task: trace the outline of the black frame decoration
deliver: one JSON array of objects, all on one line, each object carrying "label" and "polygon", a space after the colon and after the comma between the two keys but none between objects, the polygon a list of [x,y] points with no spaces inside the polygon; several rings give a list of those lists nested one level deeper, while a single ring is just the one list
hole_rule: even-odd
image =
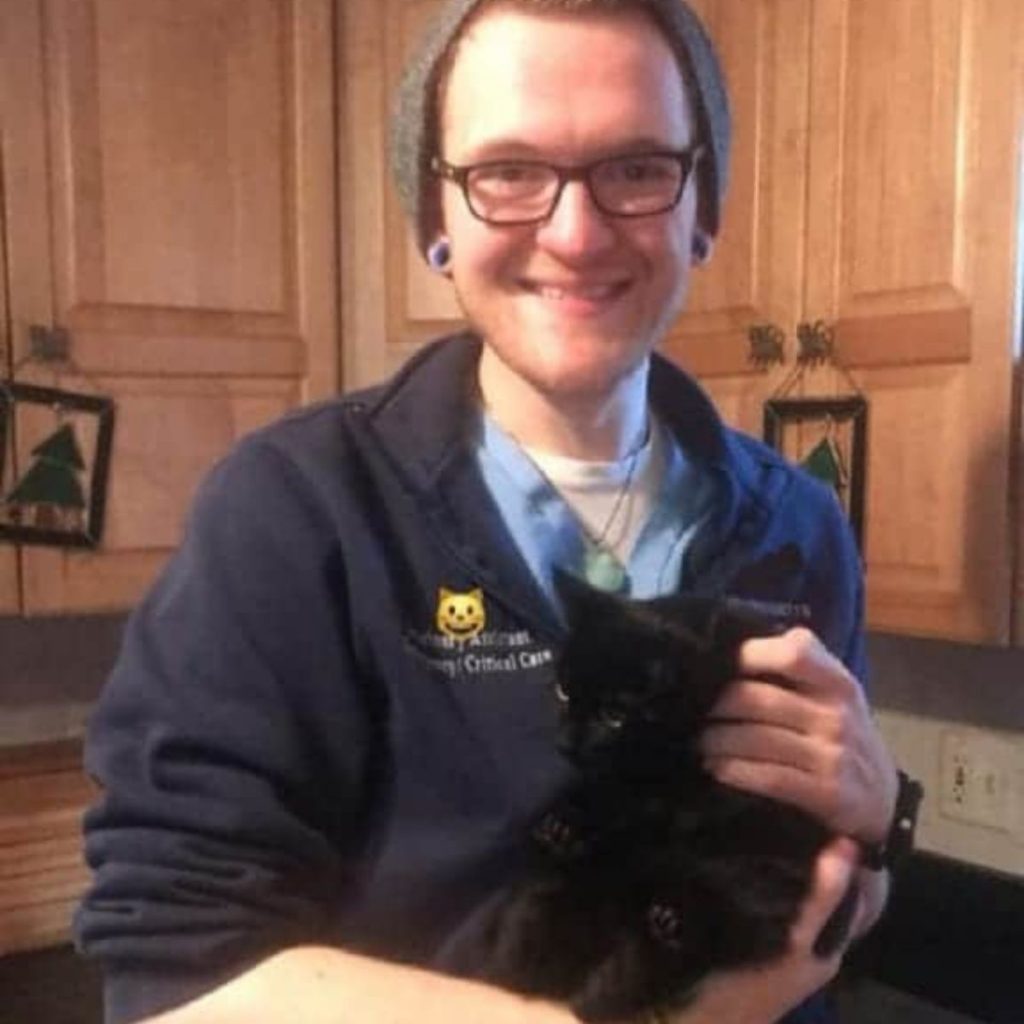
[{"label": "black frame decoration", "polygon": [[862,548],[865,495],[867,425],[867,401],[861,395],[834,398],[773,399],[766,402],[764,408],[763,435],[766,442],[797,464],[802,463],[824,443],[828,444],[846,478],[836,489],[837,498],[849,518],[858,546]]},{"label": "black frame decoration", "polygon": [[[0,541],[67,547],[94,548],[99,544],[103,530],[114,421],[114,402],[110,398],[9,381],[0,381]],[[15,480],[9,479],[14,471],[9,455],[16,437],[20,451],[32,452],[32,459]],[[39,429],[37,417],[19,416],[19,412],[35,405],[56,412],[57,428],[48,420],[46,429]],[[23,496],[47,486],[61,489],[65,498],[56,502],[27,502]],[[85,435],[87,452],[82,452],[78,435]]]}]

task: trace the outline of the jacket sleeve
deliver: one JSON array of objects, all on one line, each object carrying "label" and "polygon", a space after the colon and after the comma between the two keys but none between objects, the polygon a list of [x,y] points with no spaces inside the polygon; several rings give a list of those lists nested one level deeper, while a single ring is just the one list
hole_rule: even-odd
[{"label": "jacket sleeve", "polygon": [[101,797],[85,818],[86,856],[95,878],[76,915],[75,932],[80,951],[103,962],[108,1024],[118,1024],[188,1001],[278,949],[300,942],[325,941],[336,918],[360,841],[372,732],[372,701],[353,664],[344,559],[332,517],[313,485],[280,450],[258,440],[245,442],[203,483],[181,549],[127,625],[121,653],[90,724],[86,745],[86,769],[102,785]]},{"label": "jacket sleeve", "polygon": [[866,689],[868,670],[865,643],[863,563],[849,521],[835,497],[817,481],[806,481],[817,492],[819,512],[815,519],[817,531],[816,546],[811,559],[811,606],[818,620],[814,628],[831,650]]}]

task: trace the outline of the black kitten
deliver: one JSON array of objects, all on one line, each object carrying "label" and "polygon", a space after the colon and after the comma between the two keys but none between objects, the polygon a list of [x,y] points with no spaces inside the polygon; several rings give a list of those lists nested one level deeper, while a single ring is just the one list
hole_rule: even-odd
[{"label": "black kitten", "polygon": [[[622,1020],[650,1010],[685,1004],[702,977],[714,970],[765,961],[785,951],[791,926],[810,887],[816,856],[831,837],[825,828],[799,810],[722,785],[703,770],[694,742],[723,685],[735,677],[737,647],[748,637],[778,632],[783,626],[732,601],[679,596],[636,602],[612,597],[570,579],[558,582],[569,615],[570,633],[558,667],[562,750],[579,768],[574,782],[541,816],[532,830],[530,864],[523,876],[480,909],[441,954],[444,968],[521,992],[567,1002],[584,1021]],[[857,897],[852,888],[818,940],[818,952],[827,956],[845,940]]]}]

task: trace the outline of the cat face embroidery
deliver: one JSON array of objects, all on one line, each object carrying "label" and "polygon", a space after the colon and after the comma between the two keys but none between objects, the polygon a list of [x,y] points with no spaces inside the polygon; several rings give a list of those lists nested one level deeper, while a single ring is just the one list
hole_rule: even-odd
[{"label": "cat face embroidery", "polygon": [[478,588],[463,593],[453,592],[441,586],[438,595],[438,601],[435,620],[438,629],[443,635],[458,641],[468,641],[480,634],[486,625],[486,616],[482,589]]}]

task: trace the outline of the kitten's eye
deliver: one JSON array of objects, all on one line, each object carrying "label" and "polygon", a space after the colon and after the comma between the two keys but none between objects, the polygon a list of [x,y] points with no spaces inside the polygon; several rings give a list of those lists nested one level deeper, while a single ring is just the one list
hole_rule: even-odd
[{"label": "kitten's eye", "polygon": [[607,727],[614,730],[621,729],[625,723],[625,716],[620,710],[609,708],[601,710],[600,717],[601,723]]}]

